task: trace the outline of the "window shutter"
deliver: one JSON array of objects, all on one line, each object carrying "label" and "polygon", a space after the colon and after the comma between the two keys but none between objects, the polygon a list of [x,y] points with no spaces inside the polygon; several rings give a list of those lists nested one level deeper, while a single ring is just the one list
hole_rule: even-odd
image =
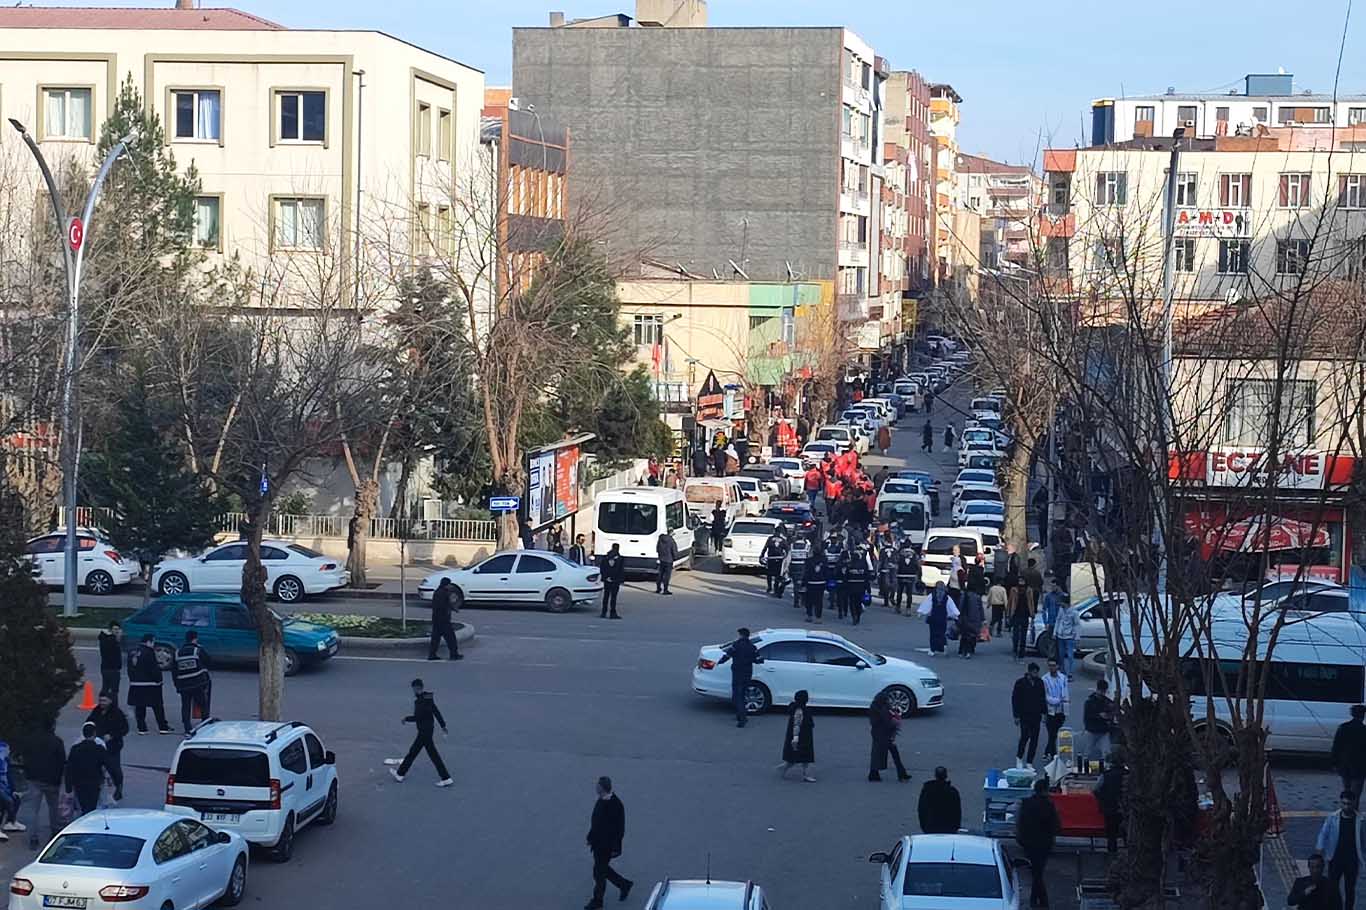
[{"label": "window shutter", "polygon": [[1338,206],[1343,207],[1347,206],[1347,179],[1346,175],[1339,175],[1339,187]]},{"label": "window shutter", "polygon": [[1219,191],[1221,207],[1229,207],[1230,175],[1220,175]]},{"label": "window shutter", "polygon": [[1289,184],[1290,176],[1282,174],[1279,180],[1279,205],[1284,207],[1289,205]]}]

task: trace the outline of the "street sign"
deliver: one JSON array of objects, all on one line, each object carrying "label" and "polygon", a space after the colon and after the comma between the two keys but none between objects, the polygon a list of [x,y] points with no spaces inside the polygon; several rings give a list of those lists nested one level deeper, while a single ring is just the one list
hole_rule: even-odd
[{"label": "street sign", "polygon": [[489,503],[489,510],[492,512],[513,512],[518,510],[520,505],[520,496],[499,496],[497,497],[491,497]]},{"label": "street sign", "polygon": [[82,221],[79,217],[73,217],[69,219],[67,226],[67,242],[72,252],[78,252],[82,245],[84,238],[84,227]]}]

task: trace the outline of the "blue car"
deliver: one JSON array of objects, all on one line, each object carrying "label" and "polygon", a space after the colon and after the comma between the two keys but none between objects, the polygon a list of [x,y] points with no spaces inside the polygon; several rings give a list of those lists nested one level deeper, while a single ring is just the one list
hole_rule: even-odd
[{"label": "blue car", "polygon": [[[234,594],[188,593],[162,596],[124,621],[125,642],[128,647],[136,647],[147,633],[154,636],[158,662],[163,670],[170,670],[176,650],[184,641],[186,631],[195,630],[212,666],[235,664],[256,664],[259,653],[259,633],[246,606]],[[325,661],[337,653],[340,635],[330,627],[285,617],[284,621],[285,675],[292,675],[304,667]]]}]

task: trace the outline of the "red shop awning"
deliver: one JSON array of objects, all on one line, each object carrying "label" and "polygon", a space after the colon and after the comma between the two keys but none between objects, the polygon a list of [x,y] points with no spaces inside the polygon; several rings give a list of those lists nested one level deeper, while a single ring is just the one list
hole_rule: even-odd
[{"label": "red shop awning", "polygon": [[1323,522],[1314,523],[1276,516],[1268,523],[1259,515],[1236,521],[1204,526],[1197,515],[1186,515],[1187,530],[1200,537],[1205,546],[1214,549],[1233,552],[1248,552],[1303,549],[1329,546],[1331,542],[1329,533]]}]

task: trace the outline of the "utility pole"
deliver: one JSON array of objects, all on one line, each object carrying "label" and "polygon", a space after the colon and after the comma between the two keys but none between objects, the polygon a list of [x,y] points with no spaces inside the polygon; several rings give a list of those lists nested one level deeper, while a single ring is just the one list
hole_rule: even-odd
[{"label": "utility pole", "polygon": [[74,616],[77,611],[77,481],[80,452],[76,414],[77,374],[79,359],[79,325],[78,310],[79,290],[86,238],[101,187],[116,160],[125,152],[132,136],[125,136],[108,152],[95,177],[79,218],[69,218],[53,175],[37,143],[21,122],[12,118],[8,121],[20,134],[36,160],[47,187],[59,230],[63,233],[62,252],[66,287],[67,325],[61,409],[61,455],[65,528],[63,595],[63,616]]},{"label": "utility pole", "polygon": [[1175,274],[1174,233],[1176,213],[1176,193],[1181,141],[1186,133],[1183,127],[1174,129],[1163,204],[1163,267],[1162,282],[1163,304],[1163,340],[1158,407],[1159,432],[1154,454],[1153,523],[1151,538],[1157,557],[1156,593],[1159,600],[1166,591],[1168,575],[1168,553],[1164,543],[1162,529],[1172,518],[1166,514],[1163,482],[1171,440],[1171,403],[1173,348],[1173,305]]}]

